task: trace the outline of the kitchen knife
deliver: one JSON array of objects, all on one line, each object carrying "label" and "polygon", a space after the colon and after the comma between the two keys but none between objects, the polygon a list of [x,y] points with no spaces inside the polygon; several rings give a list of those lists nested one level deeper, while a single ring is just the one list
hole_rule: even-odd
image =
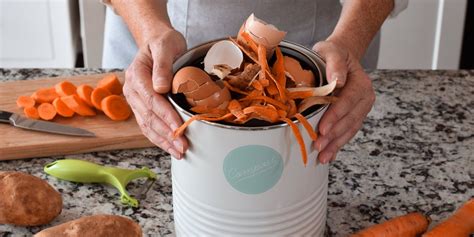
[{"label": "kitchen knife", "polygon": [[8,123],[16,127],[31,130],[52,133],[66,135],[76,136],[95,137],[95,134],[84,129],[77,128],[73,127],[50,122],[31,119],[26,118],[14,113],[9,112],[0,110],[0,123]]}]

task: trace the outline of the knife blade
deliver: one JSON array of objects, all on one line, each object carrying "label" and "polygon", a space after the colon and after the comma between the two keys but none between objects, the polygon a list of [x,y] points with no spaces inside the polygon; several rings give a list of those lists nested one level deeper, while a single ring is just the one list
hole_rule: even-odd
[{"label": "knife blade", "polygon": [[91,132],[84,129],[74,127],[60,124],[52,122],[42,121],[33,119],[29,119],[21,116],[17,114],[5,111],[0,111],[0,122],[4,123],[8,123],[14,126],[19,128],[37,131],[44,132],[59,134],[65,135],[76,136],[95,137],[95,134]]}]

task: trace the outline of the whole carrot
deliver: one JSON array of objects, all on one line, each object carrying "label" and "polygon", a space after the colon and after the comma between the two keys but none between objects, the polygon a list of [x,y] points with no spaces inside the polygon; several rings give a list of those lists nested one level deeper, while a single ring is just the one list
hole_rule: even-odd
[{"label": "whole carrot", "polygon": [[352,235],[352,237],[397,237],[401,236],[406,237],[415,237],[426,231],[429,224],[429,219],[422,214],[417,212],[413,213],[410,213],[406,215],[393,218],[380,224],[375,225],[360,231]]},{"label": "whole carrot", "polygon": [[468,237],[469,235],[474,233],[474,198],[472,198],[461,207],[451,216],[443,222],[434,227],[432,230],[423,235],[423,237],[439,237],[443,236],[458,237]]}]

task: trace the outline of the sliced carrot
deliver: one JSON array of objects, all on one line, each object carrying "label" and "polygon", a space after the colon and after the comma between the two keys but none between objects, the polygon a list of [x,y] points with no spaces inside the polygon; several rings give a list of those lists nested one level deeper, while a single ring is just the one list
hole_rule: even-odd
[{"label": "sliced carrot", "polygon": [[96,112],[90,107],[81,100],[76,94],[67,96],[61,98],[64,103],[72,110],[76,113],[82,116],[92,116],[96,115]]},{"label": "sliced carrot", "polygon": [[111,93],[107,90],[103,88],[98,87],[93,90],[91,94],[91,102],[94,106],[96,108],[100,110],[102,110],[101,105],[102,100],[106,97],[111,95]]},{"label": "sliced carrot", "polygon": [[433,237],[456,236],[468,236],[474,233],[474,198],[472,198],[462,206],[451,216],[447,219],[436,226],[431,230],[424,234],[423,237]]},{"label": "sliced carrot", "polygon": [[92,105],[91,96],[92,92],[94,89],[90,86],[86,84],[84,84],[77,87],[76,91],[79,97],[80,98],[88,105],[91,107],[94,107],[93,103]]},{"label": "sliced carrot", "polygon": [[58,83],[54,86],[56,93],[60,96],[65,96],[72,95],[76,93],[76,86],[70,82],[68,81],[63,81]]},{"label": "sliced carrot", "polygon": [[55,88],[44,88],[37,90],[32,96],[32,98],[38,103],[50,103],[55,100],[58,96],[58,95],[55,90]]},{"label": "sliced carrot", "polygon": [[305,167],[306,167],[307,163],[307,156],[306,147],[304,143],[304,141],[300,132],[298,128],[290,119],[286,118],[281,118],[281,120],[287,123],[290,127],[291,128],[296,139],[299,144],[303,162]]},{"label": "sliced carrot", "polygon": [[314,130],[311,125],[304,116],[299,113],[296,113],[295,116],[301,123],[305,128],[308,134],[314,142],[317,138],[318,137],[316,132]]},{"label": "sliced carrot", "polygon": [[39,117],[44,120],[51,120],[56,116],[57,112],[52,104],[48,103],[43,103],[39,105],[37,109],[38,111]]},{"label": "sliced carrot", "polygon": [[35,100],[29,96],[19,96],[16,102],[18,107],[23,108],[25,108],[34,107],[35,103]]},{"label": "sliced carrot", "polygon": [[129,106],[124,97],[116,95],[110,95],[103,99],[101,103],[101,107],[102,107],[104,113],[111,119],[117,121],[126,120],[131,114],[131,110]]},{"label": "sliced carrot", "polygon": [[[382,236],[387,237],[396,237],[400,236],[407,237],[416,237],[425,232],[429,224],[430,220],[421,213],[415,212],[416,213],[411,213],[391,219],[380,224],[375,225],[351,235],[351,237],[378,237]],[[456,236],[454,235],[448,235],[442,235],[444,236]]]},{"label": "sliced carrot", "polygon": [[61,97],[57,97],[52,103],[58,114],[64,117],[71,117],[74,115],[74,111],[71,109],[63,102]]},{"label": "sliced carrot", "polygon": [[122,94],[122,86],[118,78],[115,74],[109,74],[99,81],[97,85],[98,88],[103,88],[109,91],[111,94],[120,95]]},{"label": "sliced carrot", "polygon": [[24,109],[24,113],[26,117],[34,119],[38,119],[40,118],[38,112],[37,108],[35,107],[25,107]]}]

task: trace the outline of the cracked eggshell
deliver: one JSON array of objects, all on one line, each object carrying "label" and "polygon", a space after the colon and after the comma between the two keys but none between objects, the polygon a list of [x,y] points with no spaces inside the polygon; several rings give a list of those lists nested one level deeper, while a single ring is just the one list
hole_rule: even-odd
[{"label": "cracked eggshell", "polygon": [[312,71],[303,69],[299,61],[293,58],[288,56],[284,56],[284,67],[286,72],[290,75],[290,79],[294,81],[296,85],[296,87],[314,87],[315,85],[315,77]]},{"label": "cracked eggshell", "polygon": [[194,101],[195,105],[198,106],[206,106],[210,108],[215,108],[221,105],[226,102],[228,102],[231,100],[231,96],[230,92],[226,87],[222,87],[219,91],[213,94],[207,98],[200,100],[198,100]]},{"label": "cracked eggshell", "polygon": [[193,91],[199,88],[199,87],[207,82],[212,82],[212,80],[208,74],[204,71],[197,67],[187,66],[189,67],[184,67],[179,70],[174,76],[172,83],[172,92],[173,94]]},{"label": "cracked eggshell", "polygon": [[189,92],[184,92],[184,95],[188,98],[196,101],[197,100],[201,100],[206,98],[217,92],[222,89],[213,81],[208,81],[194,90]]},{"label": "cracked eggshell", "polygon": [[[240,67],[243,61],[243,54],[241,50],[232,42],[228,40],[223,40],[214,44],[209,50],[206,55],[204,59],[204,69],[207,73],[216,75],[220,75],[219,73],[215,73],[215,70],[219,70],[218,65],[225,65],[229,66],[231,70]],[[226,76],[224,72],[225,77]]]},{"label": "cracked eggshell", "polygon": [[[252,13],[249,17],[244,23],[243,27],[241,29],[249,34],[256,43],[261,44],[267,48],[267,52],[269,51],[273,52],[273,48],[277,46],[283,39],[286,35],[286,32],[278,30],[276,27],[258,18]],[[239,34],[240,36],[240,31]]]}]

